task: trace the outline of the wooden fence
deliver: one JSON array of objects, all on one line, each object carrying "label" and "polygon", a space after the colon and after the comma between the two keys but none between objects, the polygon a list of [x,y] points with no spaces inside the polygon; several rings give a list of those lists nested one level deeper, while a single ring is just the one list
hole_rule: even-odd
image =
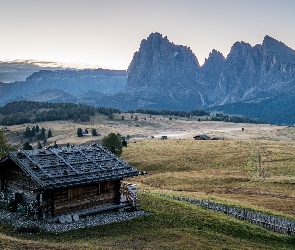
[{"label": "wooden fence", "polygon": [[173,196],[168,195],[164,194],[161,194],[162,197],[168,198],[180,201],[185,202],[198,206],[212,210],[216,212],[220,212],[237,219],[247,221],[252,224],[260,226],[278,233],[287,234],[293,236],[295,235],[295,221],[285,218],[271,215],[259,212],[257,212],[242,208],[238,208],[238,207],[220,204],[207,200],[192,199],[183,197]]}]

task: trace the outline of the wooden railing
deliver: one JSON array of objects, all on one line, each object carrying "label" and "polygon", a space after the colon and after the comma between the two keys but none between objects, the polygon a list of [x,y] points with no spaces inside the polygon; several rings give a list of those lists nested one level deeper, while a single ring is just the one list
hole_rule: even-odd
[{"label": "wooden railing", "polygon": [[221,204],[216,203],[208,200],[190,199],[185,197],[173,196],[165,194],[159,194],[163,197],[171,199],[189,203],[198,206],[212,210],[216,212],[220,212],[237,219],[247,221],[252,224],[254,224],[281,234],[287,234],[293,236],[295,235],[295,221],[290,219],[285,218],[264,213],[258,212],[243,208]]}]

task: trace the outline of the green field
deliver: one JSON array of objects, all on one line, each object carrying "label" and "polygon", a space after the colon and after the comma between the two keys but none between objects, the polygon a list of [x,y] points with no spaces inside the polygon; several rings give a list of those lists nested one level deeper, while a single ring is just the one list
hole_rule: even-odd
[{"label": "green field", "polygon": [[140,204],[142,208],[153,213],[152,215],[129,221],[91,228],[77,230],[59,234],[47,233],[36,235],[18,235],[14,234],[12,229],[1,225],[0,244],[1,249],[294,249],[295,240],[291,237],[283,235],[276,234],[263,229],[238,220],[232,219],[222,214],[216,213],[187,204],[162,198],[156,195],[148,194],[140,194]]}]

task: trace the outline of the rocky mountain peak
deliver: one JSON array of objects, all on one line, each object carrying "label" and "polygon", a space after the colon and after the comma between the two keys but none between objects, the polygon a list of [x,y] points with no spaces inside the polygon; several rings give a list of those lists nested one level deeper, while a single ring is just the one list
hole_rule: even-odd
[{"label": "rocky mountain peak", "polygon": [[251,51],[252,47],[249,43],[246,43],[242,41],[243,42],[238,42],[234,43],[232,47],[231,48],[230,52],[227,57],[227,59],[230,59],[231,57],[240,58],[245,58],[246,55]]},{"label": "rocky mountain peak", "polygon": [[204,64],[203,63],[203,68],[207,68],[213,66],[213,67],[217,65],[221,64],[225,62],[225,58],[222,53],[214,49],[210,53],[208,57],[207,59],[206,57]]},{"label": "rocky mountain peak", "polygon": [[140,45],[140,49],[138,50],[148,49],[150,49],[155,50],[153,49],[158,49],[161,44],[163,43],[167,43],[169,42],[166,36],[164,39],[161,33],[155,32],[156,33],[152,33],[145,39],[143,39]]},{"label": "rocky mountain peak", "polygon": [[279,41],[267,35],[264,38],[262,45],[266,47],[283,47],[281,46],[285,47],[286,45]]},{"label": "rocky mountain peak", "polygon": [[[156,59],[160,59],[161,56],[163,60],[170,59],[179,59],[183,56],[191,58],[190,59],[198,64],[198,60],[197,59],[193,53],[190,48],[182,45],[177,45],[172,42],[168,40],[167,36],[163,37],[163,35],[157,32],[153,33],[151,33],[147,38],[142,40],[139,50],[135,52],[134,57],[133,59],[137,60],[137,57],[147,57],[151,58],[155,61]],[[132,61],[131,64],[129,65],[132,65]],[[129,68],[128,71],[130,71]]]},{"label": "rocky mountain peak", "polygon": [[282,42],[275,39],[267,35],[268,36],[265,36],[262,44],[263,48],[268,51],[273,52],[282,57],[285,57],[285,59],[294,60],[295,60],[295,50],[294,50],[286,45]]},{"label": "rocky mountain peak", "polygon": [[135,53],[131,63],[127,71],[128,73],[128,82],[126,88],[127,92],[136,92],[145,90],[154,91],[160,91],[157,89],[165,86],[168,87],[179,86],[190,81],[194,81],[196,78],[196,73],[199,69],[199,64],[197,59],[190,49],[188,47],[181,45],[176,45],[169,41],[167,37],[163,37],[160,33],[151,33],[146,40],[145,38],[141,43],[139,50]]}]

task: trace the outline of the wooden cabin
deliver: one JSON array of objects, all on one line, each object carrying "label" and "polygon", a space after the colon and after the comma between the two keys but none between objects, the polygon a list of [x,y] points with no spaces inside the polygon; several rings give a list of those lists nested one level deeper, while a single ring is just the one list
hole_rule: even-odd
[{"label": "wooden cabin", "polygon": [[94,144],[89,146],[81,146],[58,148],[51,148],[43,150],[30,150],[12,151],[4,158],[0,160],[0,204],[1,206],[16,212],[39,219],[51,221],[60,220],[61,222],[75,220],[80,216],[110,209],[120,208],[126,204],[122,204],[120,200],[121,196],[121,181],[125,178],[139,175],[137,170],[110,152],[99,144]]}]

